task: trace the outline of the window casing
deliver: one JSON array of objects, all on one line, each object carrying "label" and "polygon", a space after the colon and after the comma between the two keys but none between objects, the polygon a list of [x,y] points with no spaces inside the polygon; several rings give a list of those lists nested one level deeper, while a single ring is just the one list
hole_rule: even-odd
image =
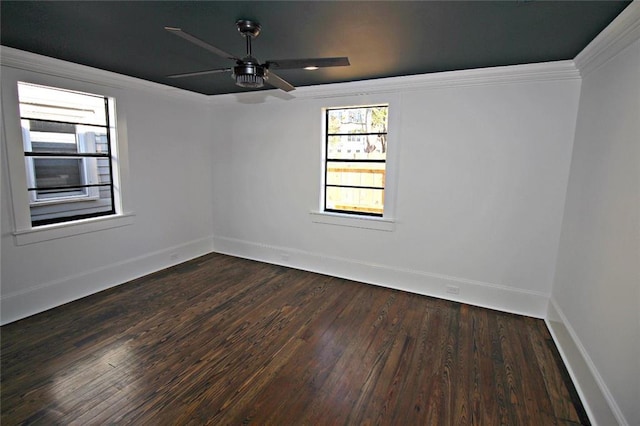
[{"label": "window casing", "polygon": [[115,132],[113,108],[113,100],[103,96],[18,82],[18,91],[30,215],[32,227],[116,214],[116,207],[113,182],[113,154],[112,149]]},{"label": "window casing", "polygon": [[[20,246],[67,238],[131,225],[135,223],[134,199],[129,196],[131,183],[129,169],[127,120],[130,95],[129,89],[138,87],[137,83],[129,81],[125,78],[115,78],[110,74],[97,69],[83,68],[77,65],[34,55],[30,53],[7,48],[2,50],[2,69],[0,107],[0,143],[3,152],[0,156],[3,172],[3,203],[6,208],[3,218],[4,232],[12,235],[14,244]],[[112,169],[112,183],[115,199],[115,214],[37,226],[33,225],[31,215],[31,201],[24,149],[18,88],[19,82],[87,94],[97,94],[108,99]],[[65,203],[56,203],[60,206]]]},{"label": "window casing", "polygon": [[325,145],[323,211],[330,212],[383,217],[384,211],[387,151],[388,105],[376,105],[341,108],[330,108],[325,110]]}]

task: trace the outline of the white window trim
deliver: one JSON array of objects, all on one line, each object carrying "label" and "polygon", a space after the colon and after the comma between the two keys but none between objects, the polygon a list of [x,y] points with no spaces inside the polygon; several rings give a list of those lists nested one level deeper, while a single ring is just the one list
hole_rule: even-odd
[{"label": "white window trim", "polygon": [[27,230],[16,231],[13,233],[17,246],[25,245],[62,238],[109,229],[130,225],[134,222],[135,214],[117,214],[109,216],[103,216],[92,218],[41,226]]},{"label": "white window trim", "polygon": [[2,67],[3,77],[1,82],[3,130],[6,163],[8,168],[10,193],[8,197],[12,205],[11,209],[15,243],[21,245],[39,242],[129,225],[133,223],[135,215],[129,205],[128,189],[129,183],[128,150],[125,109],[120,101],[110,112],[116,120],[116,141],[112,148],[116,153],[117,165],[113,170],[113,183],[115,191],[115,202],[116,214],[74,221],[35,227],[31,226],[30,199],[27,189],[27,177],[19,110],[18,81],[76,91],[99,94],[116,100],[125,92],[112,86],[106,86],[13,68]]},{"label": "white window trim", "polygon": [[[400,94],[386,94],[384,95],[370,95],[345,99],[338,103],[323,106],[322,110],[321,143],[320,141],[321,151],[318,208],[313,210],[309,213],[311,221],[315,223],[359,228],[382,231],[395,231],[396,215],[396,202],[398,183],[398,170],[400,147],[400,127],[401,107]],[[326,156],[325,130],[326,109],[358,107],[372,105],[384,105],[389,106],[388,127],[387,137],[388,145],[386,164],[384,213],[382,217],[345,213],[327,212],[323,210],[324,203],[325,179],[324,171]]]},{"label": "white window trim", "polygon": [[392,219],[381,217],[340,213],[319,211],[313,211],[309,213],[312,221],[315,223],[350,227],[384,231],[395,231],[395,221]]}]

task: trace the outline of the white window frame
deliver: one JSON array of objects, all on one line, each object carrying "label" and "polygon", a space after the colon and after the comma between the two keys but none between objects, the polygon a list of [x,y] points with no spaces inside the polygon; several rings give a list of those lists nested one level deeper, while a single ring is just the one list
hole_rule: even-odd
[{"label": "white window frame", "polygon": [[[17,245],[29,244],[133,224],[134,217],[127,194],[129,183],[128,150],[125,109],[120,101],[115,109],[115,101],[126,92],[115,87],[77,80],[16,68],[2,67],[3,76],[1,81],[3,134],[6,163],[8,168],[11,209],[15,241]],[[113,184],[115,192],[114,205],[116,213],[111,215],[33,227],[31,223],[30,205],[31,201],[28,191],[27,167],[24,155],[21,120],[19,109],[18,82],[22,82],[80,92],[98,94],[106,97],[114,102],[114,108],[110,111],[116,123],[115,133],[116,137],[112,144],[112,152],[115,158],[113,169]]]},{"label": "white window frame", "polygon": [[[310,218],[313,223],[342,226],[381,231],[395,231],[397,219],[396,207],[398,182],[398,165],[400,150],[400,123],[401,109],[400,94],[387,94],[385,95],[368,95],[360,97],[347,98],[323,105],[319,113],[322,118],[319,122],[320,126],[320,138],[321,155],[319,167],[318,203],[317,208],[310,211]],[[326,110],[340,108],[354,108],[372,105],[388,105],[389,109],[388,122],[386,167],[385,176],[385,200],[383,216],[370,216],[346,213],[324,212],[325,183],[326,145]]]}]

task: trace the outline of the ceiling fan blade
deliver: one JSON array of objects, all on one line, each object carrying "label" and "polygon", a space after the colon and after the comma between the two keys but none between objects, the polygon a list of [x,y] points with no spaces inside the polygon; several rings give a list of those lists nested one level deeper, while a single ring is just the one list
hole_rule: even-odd
[{"label": "ceiling fan blade", "polygon": [[183,31],[182,29],[173,27],[164,27],[164,29],[175,35],[184,39],[215,54],[235,61],[241,60],[235,56],[224,51],[190,34]]},{"label": "ceiling fan blade", "polygon": [[168,75],[167,78],[178,78],[189,77],[205,75],[231,71],[233,69],[229,68],[223,68],[219,69],[216,69],[208,70],[193,72]]},{"label": "ceiling fan blade", "polygon": [[270,71],[268,71],[266,82],[273,86],[282,90],[286,92],[291,92],[289,91],[295,90],[295,87],[274,73]]},{"label": "ceiling fan blade", "polygon": [[315,67],[320,68],[325,67],[348,66],[350,65],[349,61],[347,57],[333,57],[331,58],[318,58],[296,59],[272,60],[266,61],[265,65],[269,68],[286,69],[302,69],[310,67]]}]

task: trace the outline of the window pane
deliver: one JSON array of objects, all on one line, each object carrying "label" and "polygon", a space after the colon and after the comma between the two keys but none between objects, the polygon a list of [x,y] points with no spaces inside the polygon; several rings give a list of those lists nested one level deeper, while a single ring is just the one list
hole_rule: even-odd
[{"label": "window pane", "polygon": [[383,215],[383,206],[386,166],[388,114],[388,106],[363,106],[357,107],[327,109],[326,114],[325,187],[325,210],[362,214]]},{"label": "window pane", "polygon": [[328,134],[377,133],[386,133],[388,120],[388,106],[377,106],[375,107],[365,107],[328,110],[327,118]]},{"label": "window pane", "polygon": [[329,136],[327,147],[327,159],[351,159],[374,160],[382,160],[386,159],[386,135],[355,135],[335,136]]},{"label": "window pane", "polygon": [[326,185],[352,186],[371,187],[384,188],[385,182],[385,163],[365,163],[327,162],[327,168]]},{"label": "window pane", "polygon": [[113,187],[111,181],[112,165],[109,130],[106,125],[108,115],[106,97],[23,83],[18,83],[23,140],[29,194],[32,225],[36,226],[111,214],[115,214]]},{"label": "window pane", "polygon": [[96,125],[106,125],[106,110],[104,97],[24,83],[19,83],[18,88],[20,103],[20,113],[22,118],[26,118]]},{"label": "window pane", "polygon": [[326,210],[349,211],[382,215],[384,202],[384,190],[380,189],[370,189],[350,188],[332,187],[328,186],[326,189]]},{"label": "window pane", "polygon": [[79,125],[64,123],[55,123],[36,120],[22,120],[23,131],[28,132],[31,148],[25,147],[26,151],[37,152],[62,153],[95,153],[108,154],[108,141],[106,127]]},{"label": "window pane", "polygon": [[101,198],[92,202],[91,206],[84,206],[80,203],[74,202],[49,204],[41,206],[35,211],[32,208],[32,222],[34,226],[37,226],[74,220],[91,217],[113,214],[114,210],[111,198]]}]

